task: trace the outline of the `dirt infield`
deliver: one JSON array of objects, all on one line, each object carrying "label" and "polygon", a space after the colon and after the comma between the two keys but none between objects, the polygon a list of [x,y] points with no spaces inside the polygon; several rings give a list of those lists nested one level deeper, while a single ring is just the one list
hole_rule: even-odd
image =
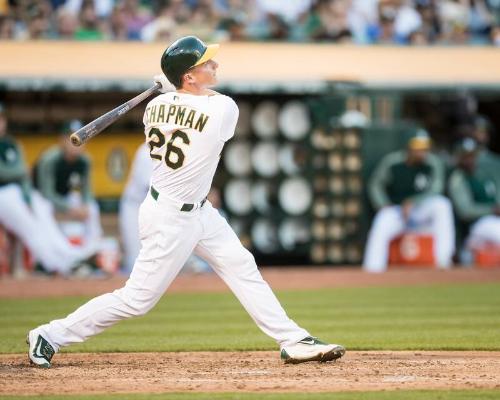
[{"label": "dirt infield", "polygon": [[197,352],[193,353],[66,354],[57,355],[52,370],[43,370],[30,367],[26,355],[0,355],[0,394],[21,395],[54,394],[130,393],[189,392],[320,392],[414,389],[500,389],[500,352],[348,352],[343,359],[330,363],[314,363],[295,365],[284,365],[279,361],[278,352]]},{"label": "dirt infield", "polygon": [[[500,282],[500,268],[492,269],[455,269],[448,271],[421,269],[392,269],[383,274],[368,274],[353,268],[312,268],[262,268],[262,273],[273,289],[306,289],[350,287],[391,286],[456,283],[467,283]],[[37,277],[32,277],[24,279],[0,278],[0,298],[18,298],[55,297],[71,295],[80,295],[93,296],[114,290],[123,286],[126,278],[122,277],[82,279],[72,279]],[[167,291],[172,292],[221,291],[228,290],[224,283],[216,274],[194,275],[185,275],[181,274]]]},{"label": "dirt infield", "polygon": [[[41,370],[29,366],[26,354],[0,354],[0,395],[123,393],[196,392],[322,392],[415,389],[500,389],[500,352],[387,351],[381,352],[348,352],[344,358],[333,363],[313,363],[298,365],[283,365],[279,359],[279,352],[223,352],[60,354],[55,356],[53,369]],[[303,289],[349,287],[394,286],[423,284],[500,282],[500,269],[485,270],[475,269],[445,271],[427,270],[392,270],[382,275],[369,275],[353,269],[327,269],[295,268],[291,269],[264,269],[262,273],[274,289]],[[0,298],[16,298],[73,295],[95,295],[121,287],[126,278],[115,278],[86,280],[31,278],[22,280],[0,279]],[[170,292],[221,291],[228,290],[216,274],[208,275],[181,275],[170,288]]]}]

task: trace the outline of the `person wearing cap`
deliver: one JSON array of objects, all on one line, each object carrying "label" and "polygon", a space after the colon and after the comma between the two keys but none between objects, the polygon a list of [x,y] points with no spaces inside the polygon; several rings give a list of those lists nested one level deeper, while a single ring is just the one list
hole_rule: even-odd
[{"label": "person wearing cap", "polygon": [[480,145],[473,138],[464,138],[458,145],[456,151],[457,165],[450,175],[448,182],[448,190],[459,221],[464,225],[465,229],[469,228],[469,234],[465,242],[466,249],[472,250],[488,242],[500,245],[500,188],[498,184],[498,176],[490,170],[481,168],[478,162],[482,150]]},{"label": "person wearing cap", "polygon": [[85,244],[96,243],[102,236],[99,207],[91,192],[90,174],[91,170],[91,163],[89,158],[84,152],[84,146],[77,147],[71,144],[69,133],[76,131],[83,125],[77,120],[73,120],[65,128],[59,139],[59,144],[45,151],[35,165],[33,172],[34,185],[53,205],[59,220],[80,222],[83,226],[82,239]]},{"label": "person wearing cap", "polygon": [[7,119],[3,109],[0,105],[0,224],[22,241],[27,247],[36,260],[46,271],[68,274],[84,260],[90,256],[96,251],[92,246],[86,246],[81,248],[73,246],[60,231],[55,220],[52,205],[37,191],[33,189],[30,183],[22,151],[20,147],[12,136],[7,135]]},{"label": "person wearing cap", "polygon": [[119,220],[120,234],[123,250],[123,260],[122,264],[124,272],[130,273],[141,248],[140,242],[138,220],[140,206],[148,193],[149,189],[153,166],[149,151],[149,146],[144,142],[136,151],[130,170],[126,185],[120,200],[119,213]]},{"label": "person wearing cap", "polygon": [[478,145],[477,154],[477,166],[480,170],[487,171],[491,174],[497,176],[498,180],[497,184],[500,184],[500,174],[497,173],[500,169],[500,155],[491,151],[488,147],[490,143],[490,138],[493,127],[490,121],[485,116],[477,115],[474,119],[472,127],[472,136]]},{"label": "person wearing cap", "polygon": [[[146,104],[143,120],[145,137],[153,167],[149,191],[139,209],[139,233],[141,248],[129,278],[124,287],[91,300],[66,317],[37,327],[28,333],[29,359],[39,367],[50,367],[53,355],[65,346],[84,341],[122,320],[146,314],[156,305],[193,252],[208,262],[229,287],[261,330],[280,346],[280,357],[286,363],[336,360],[345,354],[344,346],[322,342],[289,318],[269,286],[260,273],[253,256],[243,245],[228,223],[207,198],[224,146],[234,135],[239,113],[236,101],[211,89],[216,84],[218,63],[213,59],[218,49],[218,45],[207,45],[195,36],[186,36],[172,43],[163,53],[160,63],[164,76],[159,81],[162,93]],[[177,89],[171,92],[167,79]]]},{"label": "person wearing cap", "polygon": [[438,266],[442,268],[450,267],[455,245],[454,242],[455,234],[452,207],[450,201],[442,195],[444,188],[444,166],[436,156],[430,153],[431,141],[426,130],[420,129],[409,140],[406,151],[396,151],[385,156],[375,170],[369,182],[368,193],[373,206],[377,211],[368,236],[363,263],[363,270],[370,272],[382,272],[386,270],[388,262],[388,251],[390,242],[395,238],[408,230],[426,229],[433,233],[434,241],[434,257]]}]

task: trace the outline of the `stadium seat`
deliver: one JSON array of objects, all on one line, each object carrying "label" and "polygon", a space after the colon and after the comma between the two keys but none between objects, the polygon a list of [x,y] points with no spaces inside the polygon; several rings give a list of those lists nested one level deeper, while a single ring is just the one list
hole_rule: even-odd
[{"label": "stadium seat", "polygon": [[432,235],[412,232],[410,233],[406,233],[396,238],[390,243],[389,256],[389,267],[395,267],[404,266],[422,268],[433,268],[435,264],[433,248],[434,246]]},{"label": "stadium seat", "polygon": [[491,243],[486,243],[481,246],[473,250],[474,260],[477,267],[482,268],[489,268],[500,267],[500,248],[497,244]]}]

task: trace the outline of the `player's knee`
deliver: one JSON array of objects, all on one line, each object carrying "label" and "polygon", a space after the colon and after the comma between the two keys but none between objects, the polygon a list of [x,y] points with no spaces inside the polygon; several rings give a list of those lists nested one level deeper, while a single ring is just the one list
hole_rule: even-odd
[{"label": "player's knee", "polygon": [[401,216],[395,208],[391,207],[387,207],[380,210],[376,215],[373,221],[372,228],[381,234],[388,232],[388,228],[397,225]]},{"label": "player's knee", "polygon": [[452,205],[449,199],[441,195],[437,195],[432,199],[433,205],[433,207],[436,213],[451,213],[452,211]]},{"label": "player's knee", "polygon": [[161,296],[152,291],[146,290],[127,290],[127,288],[124,288],[118,291],[121,298],[125,304],[127,308],[128,313],[132,316],[142,316],[148,313],[156,304],[159,300]]}]

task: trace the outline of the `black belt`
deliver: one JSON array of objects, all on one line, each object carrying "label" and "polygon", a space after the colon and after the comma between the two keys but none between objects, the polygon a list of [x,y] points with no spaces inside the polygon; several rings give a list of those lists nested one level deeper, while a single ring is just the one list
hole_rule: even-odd
[{"label": "black belt", "polygon": [[[181,208],[180,211],[186,212],[190,212],[191,211],[195,208],[195,204],[189,203],[184,203]],[[159,198],[159,193],[152,185],[150,191],[151,195],[155,201]],[[205,197],[200,203],[200,209],[204,205],[207,199]]]}]

